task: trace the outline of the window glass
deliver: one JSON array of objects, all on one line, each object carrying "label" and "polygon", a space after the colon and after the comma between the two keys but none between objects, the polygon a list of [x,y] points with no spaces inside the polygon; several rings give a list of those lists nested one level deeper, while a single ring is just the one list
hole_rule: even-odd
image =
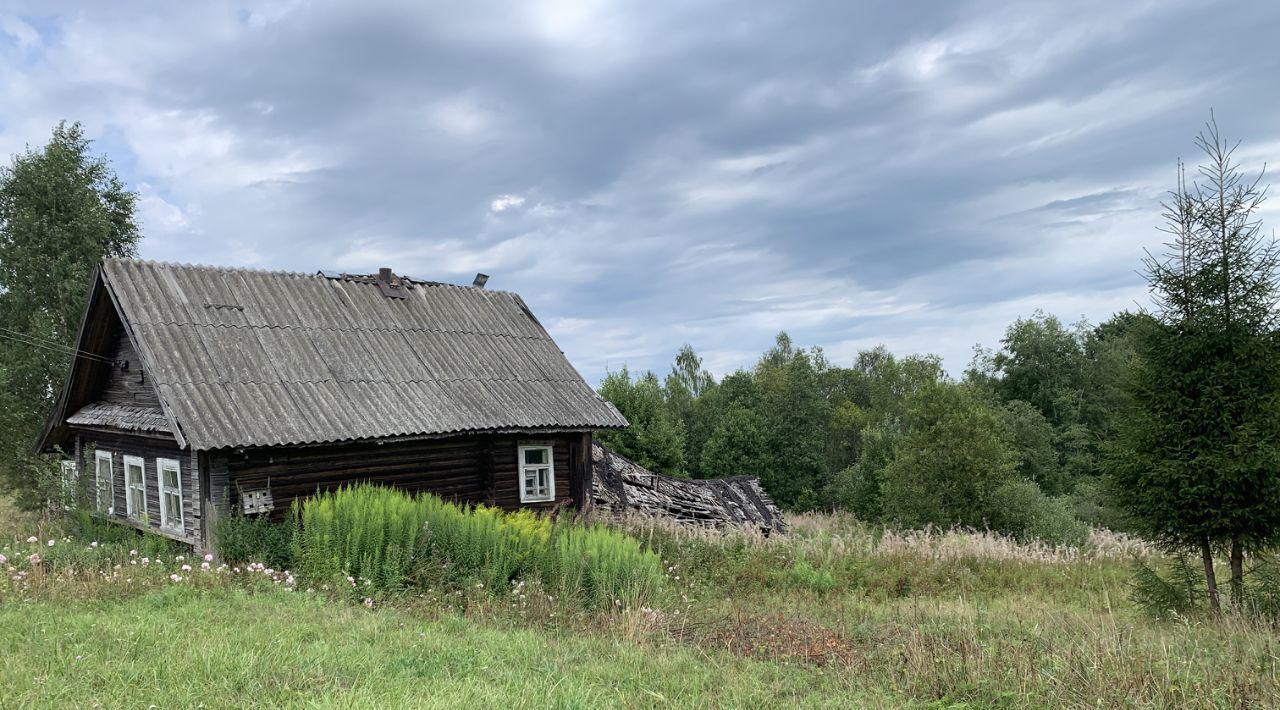
[{"label": "window glass", "polygon": [[547,446],[521,446],[519,450],[520,471],[519,469],[521,502],[543,502],[553,500],[555,496],[554,485],[554,466],[552,460],[552,448]]}]

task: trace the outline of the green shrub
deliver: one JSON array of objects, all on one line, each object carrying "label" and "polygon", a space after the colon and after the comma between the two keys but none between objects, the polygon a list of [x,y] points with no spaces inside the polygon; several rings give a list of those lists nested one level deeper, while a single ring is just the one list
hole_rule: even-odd
[{"label": "green shrub", "polygon": [[248,516],[237,512],[219,517],[215,526],[218,555],[225,561],[235,563],[259,562],[278,569],[288,568],[293,565],[293,541],[295,524],[292,516],[286,522],[274,522],[266,515]]},{"label": "green shrub", "polygon": [[1023,480],[1006,482],[995,490],[992,497],[992,511],[988,520],[989,527],[998,532],[1012,535],[1021,540],[1037,539],[1050,544],[1080,546],[1088,537],[1088,526],[1076,517],[1070,500],[1065,497],[1052,498],[1045,496],[1034,482]]}]

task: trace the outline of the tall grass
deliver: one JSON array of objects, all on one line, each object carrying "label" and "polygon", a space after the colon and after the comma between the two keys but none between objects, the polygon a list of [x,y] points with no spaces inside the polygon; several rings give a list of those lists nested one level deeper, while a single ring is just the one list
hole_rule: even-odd
[{"label": "tall grass", "polygon": [[412,570],[424,581],[440,576],[453,585],[481,585],[495,591],[507,589],[512,582],[538,580],[547,588],[596,608],[639,605],[655,597],[663,583],[661,559],[624,532],[597,525],[585,526],[568,522],[557,523],[527,510],[507,513],[493,507],[456,505],[429,494],[414,496],[392,489],[361,484],[317,496],[306,501],[297,513],[301,529],[295,536],[295,555],[300,570],[314,580],[336,581],[349,576],[361,591],[384,592],[408,586]]},{"label": "tall grass", "polygon": [[313,579],[331,581],[346,577],[365,580],[379,591],[402,587],[426,519],[426,508],[411,496],[398,490],[361,484],[314,496],[290,513],[300,521],[300,531],[294,538],[294,555],[300,570]]}]

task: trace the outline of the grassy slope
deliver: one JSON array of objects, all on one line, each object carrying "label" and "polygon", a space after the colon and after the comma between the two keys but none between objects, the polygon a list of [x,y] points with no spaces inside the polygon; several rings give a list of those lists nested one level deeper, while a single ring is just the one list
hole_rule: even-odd
[{"label": "grassy slope", "polygon": [[[766,707],[1280,707],[1280,641],[1266,625],[1235,619],[1153,623],[1127,602],[1127,549],[1085,559],[978,535],[869,536],[844,521],[815,517],[786,539],[750,542],[691,539],[664,531],[637,531],[674,565],[673,593],[657,623],[644,623],[642,614],[596,614],[553,604],[517,609],[506,599],[477,590],[399,599],[373,609],[256,581],[196,571],[180,584],[168,582],[173,560],[164,569],[131,567],[127,547],[89,550],[83,542],[25,544],[26,535],[38,529],[41,540],[58,537],[59,527],[20,517],[0,501],[0,547],[13,559],[30,552],[79,562],[16,582],[0,580],[0,707],[93,706],[259,706]],[[831,662],[821,667],[797,660],[830,644]]]},{"label": "grassy slope", "polygon": [[711,657],[686,648],[654,648],[598,636],[586,638],[532,630],[488,628],[454,616],[428,622],[393,609],[369,610],[286,592],[250,594],[225,589],[201,590],[174,586],[123,601],[6,604],[0,611],[0,658],[0,706],[186,707],[201,703],[209,707],[299,705],[337,707],[609,707],[654,705],[760,707],[784,704],[819,705],[828,697],[856,698],[839,688],[839,679],[802,669],[718,654]]}]

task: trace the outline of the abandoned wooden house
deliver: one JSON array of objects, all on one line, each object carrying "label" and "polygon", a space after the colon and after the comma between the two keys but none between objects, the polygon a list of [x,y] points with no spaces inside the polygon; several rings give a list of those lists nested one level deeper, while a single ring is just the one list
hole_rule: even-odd
[{"label": "abandoned wooden house", "polygon": [[35,449],[60,455],[102,515],[201,547],[210,546],[216,516],[234,508],[248,512],[284,511],[298,497],[349,482],[367,481],[507,508],[591,504],[592,430],[627,426],[625,418],[586,384],[518,294],[484,289],[481,277],[470,287],[410,279],[383,268],[377,275],[301,274],[108,259],[96,268],[78,338],[79,355]]}]

